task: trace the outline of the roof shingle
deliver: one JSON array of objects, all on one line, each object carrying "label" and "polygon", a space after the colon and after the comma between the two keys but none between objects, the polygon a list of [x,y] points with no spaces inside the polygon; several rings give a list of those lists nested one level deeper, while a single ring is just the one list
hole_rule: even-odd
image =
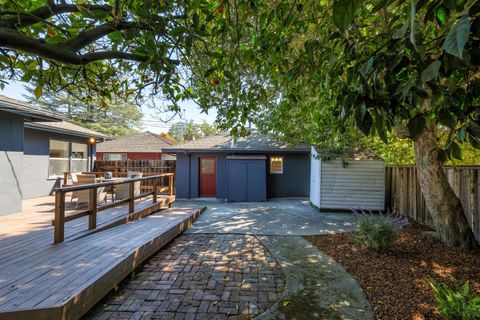
[{"label": "roof shingle", "polygon": [[201,139],[187,142],[182,144],[175,145],[165,150],[168,152],[193,151],[240,151],[264,152],[268,151],[275,152],[281,151],[288,152],[306,152],[310,151],[310,146],[307,144],[301,144],[293,145],[282,142],[275,139],[269,134],[262,134],[257,132],[253,132],[248,136],[235,139],[228,134],[224,133]]},{"label": "roof shingle", "polygon": [[118,137],[113,140],[105,141],[97,145],[97,152],[144,152],[148,153],[155,152],[163,152],[163,149],[169,147],[173,144],[171,141],[156,134],[147,131],[137,134],[122,136]]},{"label": "roof shingle", "polygon": [[43,122],[25,123],[25,127],[35,129],[50,131],[58,132],[77,136],[86,137],[103,138],[101,139],[108,137],[105,135],[100,133],[69,122],[63,121],[58,122]]}]

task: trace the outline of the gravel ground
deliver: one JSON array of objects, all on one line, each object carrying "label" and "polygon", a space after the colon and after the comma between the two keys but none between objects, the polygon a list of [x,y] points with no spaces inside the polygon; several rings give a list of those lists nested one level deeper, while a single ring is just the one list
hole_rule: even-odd
[{"label": "gravel ground", "polygon": [[437,309],[432,290],[427,281],[428,277],[452,285],[458,285],[469,279],[471,288],[480,294],[480,252],[465,252],[460,249],[447,247],[430,235],[426,233],[427,229],[417,224],[411,224],[400,232],[395,246],[387,253],[377,253],[355,247],[351,240],[352,235],[347,233],[322,236],[309,236],[305,238],[346,268],[346,270],[356,278],[365,292],[373,307],[376,319],[441,319]]}]

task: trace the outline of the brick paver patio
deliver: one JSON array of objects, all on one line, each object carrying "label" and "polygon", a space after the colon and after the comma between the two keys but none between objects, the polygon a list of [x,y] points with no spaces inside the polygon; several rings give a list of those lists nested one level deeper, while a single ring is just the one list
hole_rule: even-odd
[{"label": "brick paver patio", "polygon": [[136,276],[122,284],[118,292],[110,294],[87,315],[86,319],[248,319],[265,311],[279,299],[285,284],[284,276],[281,268],[266,249],[254,236],[227,234],[189,234],[180,236],[146,263]]}]

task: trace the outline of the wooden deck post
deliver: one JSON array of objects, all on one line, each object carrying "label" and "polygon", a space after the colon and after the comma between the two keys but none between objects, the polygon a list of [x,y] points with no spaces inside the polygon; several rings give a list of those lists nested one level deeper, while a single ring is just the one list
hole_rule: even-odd
[{"label": "wooden deck post", "polygon": [[174,191],[173,190],[173,180],[174,176],[172,175],[171,175],[168,177],[169,181],[169,196],[173,196]]},{"label": "wooden deck post", "polygon": [[64,235],[65,213],[65,193],[62,191],[56,191],[55,194],[55,216],[54,239],[54,243],[56,244],[64,241]]},{"label": "wooden deck post", "polygon": [[89,230],[92,230],[96,228],[97,222],[97,188],[94,188],[89,190]]},{"label": "wooden deck post", "polygon": [[134,198],[134,182],[129,182],[129,213],[133,213],[134,211],[134,203],[135,199]]},{"label": "wooden deck post", "polygon": [[64,172],[63,183],[62,187],[63,186],[67,186],[68,182],[68,178],[69,172]]},{"label": "wooden deck post", "polygon": [[153,194],[152,192],[153,203],[156,203],[157,202],[157,198],[158,184],[158,179],[155,179],[153,185]]}]

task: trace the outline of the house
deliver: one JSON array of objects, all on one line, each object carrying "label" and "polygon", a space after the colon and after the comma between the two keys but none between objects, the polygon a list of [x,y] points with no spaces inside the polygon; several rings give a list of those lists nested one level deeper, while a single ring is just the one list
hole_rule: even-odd
[{"label": "house", "polygon": [[94,166],[96,142],[103,140],[105,136],[94,131],[66,122],[61,115],[46,111],[27,103],[0,95],[0,181],[2,181],[2,192],[0,192],[0,215],[12,213],[21,211],[22,200],[47,195],[51,193],[54,187],[59,186],[64,171],[88,171]]},{"label": "house", "polygon": [[97,145],[97,160],[105,160],[109,161],[118,160],[175,160],[174,154],[166,154],[162,149],[170,147],[175,143],[172,140],[157,134],[146,131],[141,133],[117,137],[113,140],[105,141]]},{"label": "house", "polygon": [[349,152],[341,157],[334,157],[331,159],[322,159],[319,154],[316,148],[312,146],[310,193],[310,200],[313,205],[320,209],[337,209],[348,210],[355,209],[378,210],[384,210],[385,196],[385,161],[373,153],[369,151],[361,149],[353,150]]},{"label": "house", "polygon": [[249,136],[236,139],[227,134],[219,134],[209,137],[173,146],[163,151],[177,154],[176,171],[176,198],[191,198],[208,197],[231,201],[265,201],[270,198],[286,198],[299,197],[308,199],[310,186],[310,145],[289,145],[274,139],[269,135],[253,131]]}]

